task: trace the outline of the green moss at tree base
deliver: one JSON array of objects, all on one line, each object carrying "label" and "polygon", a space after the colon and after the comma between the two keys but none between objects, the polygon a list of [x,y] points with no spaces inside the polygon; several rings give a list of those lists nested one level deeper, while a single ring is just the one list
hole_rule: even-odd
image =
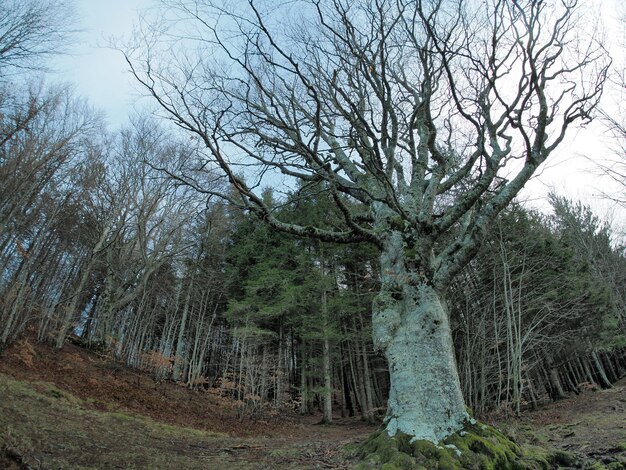
[{"label": "green moss at tree base", "polygon": [[422,440],[411,442],[411,436],[399,434],[392,438],[383,430],[369,437],[360,447],[357,454],[361,461],[356,468],[360,470],[380,469],[387,470],[429,470],[433,469],[446,470],[539,470],[552,468],[550,456],[546,454],[525,452],[515,443],[493,427],[479,423],[474,425],[467,423],[464,429],[450,436],[438,445]]}]

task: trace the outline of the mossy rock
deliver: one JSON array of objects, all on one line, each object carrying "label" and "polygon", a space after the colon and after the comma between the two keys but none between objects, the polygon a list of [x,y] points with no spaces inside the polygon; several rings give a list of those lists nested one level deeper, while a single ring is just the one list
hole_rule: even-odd
[{"label": "mossy rock", "polygon": [[463,430],[450,436],[438,445],[422,440],[411,442],[411,437],[400,433],[392,438],[384,431],[378,432],[368,438],[360,447],[356,455],[361,459],[357,469],[364,470],[382,469],[387,470],[429,470],[433,469],[446,470],[539,470],[552,468],[547,457],[539,454],[528,455],[515,443],[493,427],[483,424],[472,425],[468,423]]}]

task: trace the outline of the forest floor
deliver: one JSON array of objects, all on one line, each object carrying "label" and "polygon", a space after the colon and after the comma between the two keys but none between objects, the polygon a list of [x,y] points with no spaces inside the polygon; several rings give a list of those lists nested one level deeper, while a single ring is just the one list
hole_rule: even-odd
[{"label": "forest floor", "polygon": [[622,463],[622,468],[626,469],[626,378],[623,378],[608,390],[590,389],[578,395],[555,402],[545,403],[536,410],[522,413],[520,418],[487,420],[504,431],[516,441],[530,447],[535,446],[561,450],[575,454],[590,462],[596,462],[606,465],[616,462]]},{"label": "forest floor", "polygon": [[[122,367],[109,357],[101,356],[69,343],[59,352],[27,340],[23,340],[6,351],[0,360],[0,468],[66,469],[101,468],[174,469],[299,469],[350,468],[353,464],[346,448],[361,441],[377,428],[355,419],[337,419],[333,425],[316,425],[320,417],[313,416],[301,417],[294,413],[277,415],[269,413],[255,419],[239,420],[236,402],[212,391],[194,392],[172,383],[155,381],[149,375]],[[520,419],[496,419],[496,424],[521,443],[562,449],[605,463],[626,459],[626,380],[611,389],[586,393],[524,414]]]}]

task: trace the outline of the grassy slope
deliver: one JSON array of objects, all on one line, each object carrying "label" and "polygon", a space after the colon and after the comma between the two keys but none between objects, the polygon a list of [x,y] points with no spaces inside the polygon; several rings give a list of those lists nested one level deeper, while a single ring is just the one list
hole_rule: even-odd
[{"label": "grassy slope", "polygon": [[67,345],[59,352],[26,340],[10,348],[0,359],[0,468],[20,468],[14,462],[21,459],[32,468],[77,469],[83,468],[200,469],[228,469],[269,468],[273,469],[346,468],[350,466],[343,446],[361,440],[376,428],[355,420],[339,420],[334,426],[315,426],[320,417],[300,417],[294,414],[276,415],[268,411],[252,420],[242,420],[238,417],[237,402],[222,396],[217,389],[206,392],[193,392],[175,384],[155,382],[149,375],[121,367],[109,358],[100,356],[73,345]]},{"label": "grassy slope", "polygon": [[[266,415],[241,422],[237,416],[236,403],[215,393],[195,393],[173,384],[154,382],[148,375],[122,368],[110,360],[70,345],[58,353],[41,346],[34,346],[26,340],[9,351],[0,359],[0,468],[20,468],[17,462],[23,460],[22,468],[61,468],[224,469],[269,468],[273,469],[348,468],[355,463],[348,459],[344,450],[346,444],[362,441],[376,429],[354,420],[340,420],[334,426],[314,426],[316,418]],[[619,468],[619,462],[626,462],[626,380],[609,390],[592,392],[542,408],[517,420],[502,420],[495,423],[521,443],[560,449]]]},{"label": "grassy slope", "polygon": [[227,448],[230,442],[224,435],[158,423],[148,418],[116,412],[102,412],[84,407],[79,399],[46,382],[21,382],[0,374],[0,426],[0,441],[16,455],[21,455],[25,462],[36,468],[41,464],[46,468],[206,468],[209,461],[218,468],[233,468],[233,456],[219,450]]},{"label": "grassy slope", "polygon": [[14,462],[21,460],[31,468],[78,469],[109,468],[138,469],[253,469],[262,468],[285,469],[326,468],[347,468],[351,465],[342,447],[365,436],[368,428],[346,426],[322,427],[309,424],[305,432],[290,434],[277,434],[273,437],[237,437],[157,422],[144,416],[116,411],[99,411],[92,408],[91,402],[82,400],[46,382],[18,381],[0,372],[0,468],[19,468]]}]

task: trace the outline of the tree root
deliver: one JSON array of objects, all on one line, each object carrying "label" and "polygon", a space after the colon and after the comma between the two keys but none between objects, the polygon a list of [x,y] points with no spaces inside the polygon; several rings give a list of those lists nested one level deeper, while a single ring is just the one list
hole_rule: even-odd
[{"label": "tree root", "polygon": [[356,452],[361,463],[356,467],[361,470],[377,469],[390,470],[427,470],[433,469],[458,470],[536,470],[554,468],[548,453],[529,453],[522,450],[517,444],[493,427],[479,423],[474,425],[467,423],[464,429],[448,437],[438,445],[422,440],[411,442],[411,436],[399,434],[392,438],[384,430],[376,433],[366,440]]}]

